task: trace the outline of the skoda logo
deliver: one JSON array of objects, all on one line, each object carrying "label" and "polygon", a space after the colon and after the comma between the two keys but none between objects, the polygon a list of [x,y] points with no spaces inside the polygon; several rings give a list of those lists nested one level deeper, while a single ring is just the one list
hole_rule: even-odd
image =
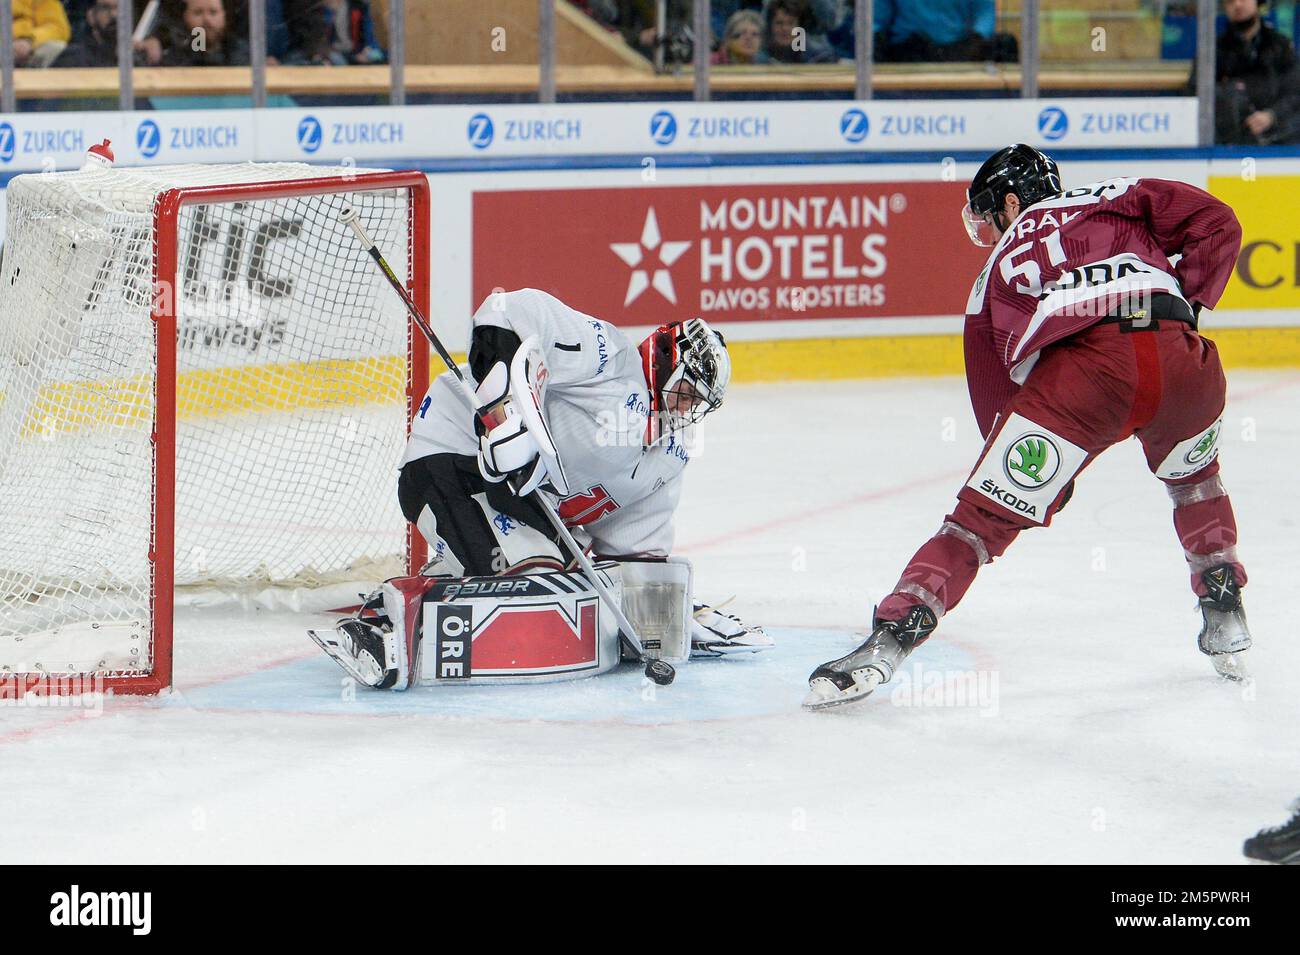
[{"label": "skoda logo", "polygon": [[298,145],[302,151],[309,154],[317,152],[321,147],[323,140],[323,131],[320,121],[313,116],[308,115],[302,118],[297,127],[297,139]]},{"label": "skoda logo", "polygon": [[1067,114],[1061,107],[1049,106],[1040,111],[1037,122],[1039,135],[1045,141],[1057,141],[1061,139],[1067,134],[1069,127],[1069,122]]},{"label": "skoda logo", "polygon": [[869,120],[867,115],[863,110],[855,108],[844,112],[840,119],[840,133],[845,140],[850,143],[859,143],[866,139],[869,131]]},{"label": "skoda logo", "polygon": [[16,133],[13,126],[8,122],[2,122],[0,126],[0,161],[8,163],[14,158],[16,147]]},{"label": "skoda logo", "polygon": [[467,138],[472,147],[479,150],[487,148],[493,142],[494,134],[494,126],[490,116],[484,113],[477,113],[470,118],[467,128]]},{"label": "skoda logo", "polygon": [[1030,432],[1017,439],[1004,455],[1003,470],[1008,479],[1022,489],[1034,490],[1050,483],[1059,470],[1061,462],[1060,452],[1052,438],[1040,432]]},{"label": "skoda logo", "polygon": [[152,120],[144,120],[138,125],[136,133],[136,144],[141,155],[145,158],[153,158],[159,153],[161,146],[161,132],[156,122]]},{"label": "skoda logo", "polygon": [[652,141],[659,145],[667,146],[674,141],[677,134],[677,122],[674,115],[666,110],[660,110],[653,114],[650,120],[650,134]]},{"label": "skoda logo", "polygon": [[1215,449],[1219,432],[1219,427],[1217,424],[1200,438],[1190,451],[1184,456],[1184,462],[1190,465],[1195,465],[1207,459]]}]

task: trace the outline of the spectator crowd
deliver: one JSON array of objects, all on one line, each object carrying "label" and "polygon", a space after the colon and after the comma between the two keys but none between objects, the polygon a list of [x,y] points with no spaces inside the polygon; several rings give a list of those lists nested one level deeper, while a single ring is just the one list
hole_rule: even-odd
[{"label": "spectator crowd", "polygon": [[1300,143],[1300,68],[1292,41],[1263,20],[1264,0],[1223,0],[1228,27],[1217,39],[1216,78],[1216,141],[1225,144],[1247,145]]},{"label": "spectator crowd", "polygon": [[[711,0],[709,46],[714,64],[829,63],[855,58],[854,0]],[[873,54],[878,61],[1015,60],[1018,54],[1014,37],[995,32],[995,0],[874,0]],[[691,0],[667,0],[667,18],[661,38],[655,29],[655,0],[575,0],[576,4],[608,29],[620,33],[631,46],[652,60],[659,53],[667,63],[691,61],[695,44]]]},{"label": "spectator crowd", "polygon": [[[135,9],[140,19],[149,18],[141,38],[131,41],[137,66],[249,65],[248,0],[160,0],[155,9],[143,0],[136,0]],[[336,65],[385,63],[388,57],[377,41],[369,0],[251,0],[263,3],[266,10],[268,63]],[[19,67],[109,67],[117,65],[118,0],[14,0],[14,64]],[[133,37],[140,24],[131,26]]]},{"label": "spectator crowd", "polygon": [[[854,59],[854,2],[873,2],[873,56],[881,62],[1014,61],[1019,57],[1015,37],[996,31],[995,0],[711,0],[708,46],[714,64],[818,64]],[[1216,140],[1228,144],[1300,144],[1300,66],[1292,41],[1267,21],[1267,0],[1221,0],[1226,27],[1217,38],[1216,93]],[[248,65],[248,0],[135,0],[137,16],[150,22],[132,26],[134,63],[139,66]],[[378,42],[369,0],[253,0],[266,6],[268,63],[337,65],[385,63],[388,55]],[[116,66],[119,27],[117,0],[14,0],[14,65],[25,68]],[[656,0],[570,0],[576,6],[648,58],[671,64],[692,61],[695,43],[692,0],[668,0],[662,34],[656,26]]]},{"label": "spectator crowd", "polygon": [[[1216,40],[1216,142],[1228,144],[1300,144],[1300,66],[1293,42],[1266,19],[1268,0],[1222,0],[1224,28]],[[709,49],[713,64],[812,64],[854,59],[854,3],[867,0],[711,0]],[[995,0],[873,0],[873,59],[882,62],[1015,62],[1019,55],[1015,36],[997,32]],[[666,0],[667,17],[661,37],[655,26],[655,0],[574,0],[577,6],[651,60],[660,55],[666,64],[690,62],[695,43],[692,0]],[[1194,75],[1186,94],[1196,95]]]}]

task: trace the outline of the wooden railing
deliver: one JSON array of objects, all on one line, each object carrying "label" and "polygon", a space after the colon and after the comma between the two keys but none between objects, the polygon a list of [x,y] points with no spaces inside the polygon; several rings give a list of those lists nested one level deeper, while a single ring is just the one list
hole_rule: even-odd
[{"label": "wooden railing", "polygon": [[[968,92],[1018,90],[1021,71],[1015,65],[949,64],[923,66],[879,64],[872,79],[878,91]],[[407,93],[459,95],[524,94],[538,89],[538,67],[525,64],[406,66]],[[849,65],[789,67],[714,67],[710,88],[719,93],[791,94],[853,91],[855,73]],[[1044,90],[1175,92],[1187,86],[1189,63],[1157,62],[1091,69],[1084,66],[1041,70],[1040,84]],[[267,89],[271,95],[354,96],[386,96],[391,74],[387,66],[357,67],[274,66],[267,69]],[[689,70],[677,75],[659,75],[626,66],[557,66],[557,87],[561,93],[608,94],[613,97],[690,93],[693,84]],[[135,93],[139,97],[248,95],[251,85],[251,70],[239,67],[173,68],[139,68],[134,72]],[[15,93],[20,100],[117,97],[119,73],[114,69],[16,70],[14,77]]]}]

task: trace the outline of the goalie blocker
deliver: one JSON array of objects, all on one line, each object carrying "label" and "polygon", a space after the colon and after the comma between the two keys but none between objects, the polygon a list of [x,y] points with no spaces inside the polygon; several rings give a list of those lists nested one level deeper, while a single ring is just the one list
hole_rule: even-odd
[{"label": "goalie blocker", "polygon": [[[310,637],[348,673],[365,686],[403,690],[415,685],[554,682],[578,679],[609,671],[621,661],[617,624],[590,583],[581,574],[556,572],[484,577],[406,577],[389,580],[370,596],[356,615],[339,621],[333,630],[309,630]],[[683,558],[670,558],[666,561],[604,562],[597,569],[644,640],[647,656],[679,664],[690,657],[692,630],[691,565]]]}]

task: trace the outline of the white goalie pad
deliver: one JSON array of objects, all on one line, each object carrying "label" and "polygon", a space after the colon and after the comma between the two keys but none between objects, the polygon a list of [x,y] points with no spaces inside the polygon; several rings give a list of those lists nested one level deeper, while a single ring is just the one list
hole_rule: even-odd
[{"label": "white goalie pad", "polygon": [[[431,583],[420,599],[422,640],[418,684],[437,686],[489,683],[527,683],[569,681],[603,673],[620,663],[618,627],[611,614],[602,606],[598,594],[579,573],[552,573],[440,580]],[[618,575],[602,571],[616,597],[620,595]]]},{"label": "white goalie pad", "polygon": [[521,343],[512,359],[509,378],[511,395],[516,409],[522,418],[529,433],[536,442],[540,456],[546,468],[548,479],[562,497],[569,494],[569,483],[544,414],[545,394],[550,380],[538,336],[530,336]]},{"label": "white goalie pad", "polygon": [[688,661],[691,653],[693,569],[688,559],[670,556],[666,561],[624,561],[617,564],[622,583],[622,609],[639,634],[648,658],[659,659],[676,664]]}]

